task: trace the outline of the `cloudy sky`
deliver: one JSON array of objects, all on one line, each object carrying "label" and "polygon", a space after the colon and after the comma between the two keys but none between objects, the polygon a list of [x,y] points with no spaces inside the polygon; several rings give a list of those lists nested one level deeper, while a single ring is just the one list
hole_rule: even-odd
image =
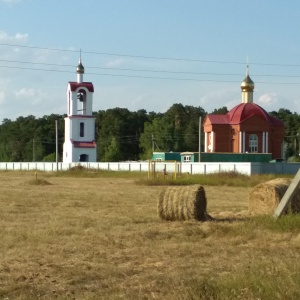
[{"label": "cloudy sky", "polygon": [[241,102],[240,84],[245,76],[247,61],[249,65],[250,75],[255,84],[254,101],[268,111],[284,108],[300,114],[300,0],[279,1],[269,0],[238,1],[234,0],[96,0],[0,0],[0,123],[5,118],[13,120],[20,116],[33,115],[37,117],[52,114],[64,114],[66,110],[66,90],[68,81],[76,80],[76,68],[81,50],[85,71],[84,80],[93,82],[95,87],[94,102],[94,111],[118,107],[123,107],[133,111],[144,109],[148,111],[165,112],[173,103],[181,103],[185,105],[200,106],[208,112],[226,105],[230,109]]}]

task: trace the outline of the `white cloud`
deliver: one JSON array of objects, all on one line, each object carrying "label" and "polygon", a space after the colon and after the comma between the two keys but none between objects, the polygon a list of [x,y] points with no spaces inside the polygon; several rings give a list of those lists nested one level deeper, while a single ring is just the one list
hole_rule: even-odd
[{"label": "white cloud", "polygon": [[5,102],[5,95],[4,91],[0,91],[0,105],[4,104]]},{"label": "white cloud", "polygon": [[119,59],[112,60],[107,62],[106,65],[108,67],[116,67],[124,64],[125,62],[125,60],[121,58]]},{"label": "white cloud", "polygon": [[224,88],[226,89],[222,89],[215,91],[211,92],[207,92],[205,95],[200,98],[199,105],[201,106],[209,113],[215,109],[218,108],[222,108],[220,107],[226,106],[228,110],[229,110],[240,103],[241,99],[239,94],[236,88],[229,88],[231,89]]},{"label": "white cloud", "polygon": [[15,4],[20,2],[23,0],[2,0],[0,1],[6,3],[11,4]]},{"label": "white cloud", "polygon": [[26,99],[30,100],[30,104],[32,105],[36,105],[42,101],[45,97],[45,94],[39,89],[27,88],[23,88],[15,92],[16,99]]},{"label": "white cloud", "polygon": [[[51,71],[60,70],[67,71],[69,69],[74,71],[74,80],[76,77],[75,68],[59,67],[33,65],[30,63],[49,63],[64,64],[69,63],[72,54],[68,52],[54,51],[47,49],[34,49],[27,47],[7,46],[1,48],[0,57],[1,61],[0,84],[0,125],[3,118],[13,119],[31,114],[37,117],[54,113],[63,114],[66,110],[66,98],[65,91],[68,80],[73,78],[63,72],[49,72],[43,71],[43,69]],[[29,41],[29,35],[15,32],[11,34],[0,29],[0,43],[27,45]]]},{"label": "white cloud", "polygon": [[278,98],[276,93],[266,93],[262,95],[258,98],[257,102],[263,105],[269,106],[277,103],[277,98]]},{"label": "white cloud", "polygon": [[10,35],[7,33],[3,31],[0,31],[0,41],[3,42],[15,42],[22,43],[27,42],[28,38],[28,34],[17,33],[14,35]]}]

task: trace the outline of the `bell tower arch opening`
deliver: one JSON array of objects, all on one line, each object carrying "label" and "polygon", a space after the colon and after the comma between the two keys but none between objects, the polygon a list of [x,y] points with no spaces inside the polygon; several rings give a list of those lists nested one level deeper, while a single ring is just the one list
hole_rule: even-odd
[{"label": "bell tower arch opening", "polygon": [[78,108],[77,110],[78,114],[80,114],[85,115],[86,113],[86,91],[84,89],[80,89],[77,93],[77,101],[78,99],[77,108]]}]

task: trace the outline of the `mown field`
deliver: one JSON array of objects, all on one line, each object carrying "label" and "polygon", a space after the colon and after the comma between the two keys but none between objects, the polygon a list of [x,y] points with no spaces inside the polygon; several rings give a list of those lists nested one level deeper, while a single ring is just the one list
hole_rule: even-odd
[{"label": "mown field", "polygon": [[[34,172],[0,172],[0,299],[171,299],[300,299],[300,218],[296,215],[286,216],[276,220],[271,217],[252,217],[248,211],[248,194],[254,181],[246,177],[235,179],[235,185],[218,178],[210,182],[203,180],[208,202],[208,212],[217,221],[203,222],[190,221],[180,222],[169,222],[160,220],[157,215],[157,205],[159,194],[165,186],[155,183],[148,185],[142,175],[114,174],[81,174],[63,173],[58,174],[38,173],[36,180]],[[267,178],[256,178],[257,183]],[[195,179],[202,185],[201,178]]]}]

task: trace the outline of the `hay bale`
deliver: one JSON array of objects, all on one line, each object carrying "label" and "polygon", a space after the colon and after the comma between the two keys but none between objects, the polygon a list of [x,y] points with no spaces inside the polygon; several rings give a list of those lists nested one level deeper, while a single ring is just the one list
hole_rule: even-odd
[{"label": "hay bale", "polygon": [[158,208],[158,214],[161,219],[170,221],[179,220],[183,221],[184,220],[195,219],[200,221],[204,221],[207,219],[206,208],[207,203],[206,198],[205,191],[203,187],[199,185],[194,185],[190,186],[175,186],[169,187],[162,191],[159,197]]},{"label": "hay bale", "polygon": [[[262,215],[267,214],[273,214],[275,210],[285,193],[291,183],[292,179],[284,178],[278,178],[273,180],[260,184],[256,186],[250,191],[249,198],[249,211],[254,214]],[[300,188],[299,188],[291,202],[290,206],[285,213],[289,211],[296,213],[300,213]]]}]

